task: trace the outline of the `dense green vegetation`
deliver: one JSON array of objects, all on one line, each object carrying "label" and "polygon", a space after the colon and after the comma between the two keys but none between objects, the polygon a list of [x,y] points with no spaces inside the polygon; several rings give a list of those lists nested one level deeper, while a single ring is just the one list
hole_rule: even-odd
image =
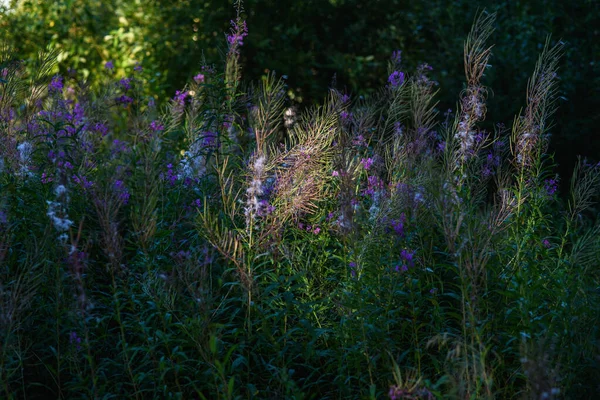
[{"label": "dense green vegetation", "polygon": [[[585,85],[592,90],[595,64],[577,74],[564,63],[583,54],[582,48],[556,38],[556,31],[580,32],[571,19],[592,5],[584,2],[574,11],[558,2],[511,2],[477,14],[467,2],[285,2],[249,1],[233,16],[229,3],[77,0],[66,2],[23,1],[2,16],[4,44],[0,50],[0,388],[3,398],[362,399],[568,399],[591,398],[600,391],[600,223],[596,218],[600,179],[600,163],[580,157],[571,176],[558,175],[549,133],[583,122],[561,97],[591,77]],[[324,23],[308,24],[309,16]]]},{"label": "dense green vegetation", "polygon": [[[456,109],[456,97],[463,88],[462,41],[478,9],[484,7],[498,15],[498,24],[503,27],[492,34],[491,41],[495,46],[491,69],[486,72],[486,83],[494,89],[488,100],[488,111],[491,121],[511,124],[521,105],[516,100],[525,90],[529,74],[548,34],[565,43],[564,54],[560,62],[560,104],[549,147],[555,153],[561,175],[571,175],[578,155],[596,158],[600,151],[600,142],[596,140],[600,102],[599,94],[600,58],[600,12],[594,0],[567,2],[559,0],[466,1],[344,0],[247,0],[245,17],[252,28],[242,56],[245,78],[255,82],[269,70],[288,77],[289,90],[302,105],[321,103],[335,76],[338,88],[345,89],[357,96],[373,93],[383,84],[389,53],[401,48],[406,66],[413,69],[425,62],[432,66],[431,78],[439,83],[439,110]],[[12,13],[0,20],[1,32],[18,50],[20,57],[34,60],[39,49],[48,46],[65,51],[58,66],[63,75],[72,67],[96,85],[105,80],[102,65],[112,59],[121,78],[138,61],[143,64],[148,92],[167,99],[196,73],[204,58],[209,64],[219,62],[226,49],[223,45],[223,33],[229,26],[231,0],[182,0],[170,2],[151,0],[16,0]]]}]

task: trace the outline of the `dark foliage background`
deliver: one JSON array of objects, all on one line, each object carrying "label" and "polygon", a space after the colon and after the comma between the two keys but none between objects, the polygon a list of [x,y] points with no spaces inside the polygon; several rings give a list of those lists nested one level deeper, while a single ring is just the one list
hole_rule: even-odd
[{"label": "dark foliage background", "polygon": [[[562,99],[555,119],[551,147],[562,176],[568,176],[578,154],[598,160],[600,144],[595,138],[600,117],[599,64],[600,7],[596,0],[567,2],[559,0],[495,1],[441,0],[419,1],[391,0],[246,0],[244,6],[250,33],[244,47],[243,57],[245,78],[254,81],[269,70],[288,76],[290,94],[303,105],[321,102],[335,77],[337,87],[358,95],[368,95],[386,80],[386,63],[392,51],[402,49],[405,66],[412,68],[425,61],[433,67],[432,76],[440,83],[439,110],[455,109],[457,96],[463,88],[462,43],[478,9],[484,8],[498,15],[497,28],[491,41],[496,44],[490,69],[483,83],[493,89],[488,104],[488,121],[503,122],[508,126],[525,102],[523,96],[529,74],[548,34],[566,44],[560,70]],[[98,86],[106,75],[103,71],[104,62],[114,59],[118,74],[126,75],[139,60],[151,82],[148,91],[172,96],[198,69],[202,59],[217,63],[221,58],[224,48],[223,32],[227,30],[233,1],[202,0],[160,1],[154,0],[12,0],[10,11],[1,16],[0,26],[4,39],[16,47],[23,58],[31,59],[39,49],[48,46],[63,50],[60,67],[63,73],[73,67]]]}]

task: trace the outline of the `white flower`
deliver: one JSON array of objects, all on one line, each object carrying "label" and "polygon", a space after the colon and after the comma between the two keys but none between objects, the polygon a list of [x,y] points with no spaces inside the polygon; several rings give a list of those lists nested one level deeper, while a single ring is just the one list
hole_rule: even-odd
[{"label": "white flower", "polygon": [[291,107],[285,110],[284,115],[284,124],[287,129],[291,128],[295,121],[296,114],[295,110]]},{"label": "white flower", "polygon": [[66,231],[73,225],[73,221],[69,220],[67,216],[61,217],[57,215],[57,211],[60,211],[61,204],[57,202],[51,201],[47,201],[48,207],[47,215],[51,220],[55,228],[60,232]]},{"label": "white flower", "polygon": [[32,151],[32,145],[28,142],[23,142],[17,146],[17,150],[19,151],[19,155],[21,163],[25,163],[29,162]]},{"label": "white flower", "polygon": [[255,216],[260,213],[260,207],[261,209],[260,201],[258,197],[264,195],[263,182],[263,178],[266,159],[264,155],[255,159],[250,168],[252,172],[252,180],[246,191],[248,197],[246,202],[246,206],[244,209],[244,213],[246,217],[246,222],[247,226],[250,226],[254,220]]},{"label": "white flower", "polygon": [[28,142],[21,142],[17,147],[19,154],[20,170],[18,174],[20,176],[30,176],[34,174],[29,171],[29,167],[28,165],[30,161],[31,155],[33,151],[32,145]]},{"label": "white flower", "polygon": [[57,197],[59,197],[67,192],[67,190],[65,186],[64,185],[60,185],[56,187],[54,192]]},{"label": "white flower", "polygon": [[378,215],[380,211],[380,208],[376,206],[375,202],[369,209],[369,213],[370,215],[369,219],[370,221],[374,221]]},{"label": "white flower", "polygon": [[55,227],[58,231],[66,231],[73,225],[73,221],[70,220],[66,218],[60,218],[55,216],[51,218],[53,222]]},{"label": "white flower", "polygon": [[425,201],[424,197],[421,192],[416,191],[414,197],[414,202],[419,203],[421,203]]}]

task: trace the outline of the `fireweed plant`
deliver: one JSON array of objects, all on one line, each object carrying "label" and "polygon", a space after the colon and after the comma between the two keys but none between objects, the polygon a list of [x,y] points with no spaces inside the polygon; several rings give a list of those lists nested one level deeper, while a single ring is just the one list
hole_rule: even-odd
[{"label": "fireweed plant", "polygon": [[413,72],[403,71],[401,52],[394,52],[378,95],[356,99],[334,88],[321,106],[300,113],[286,96],[286,81],[270,73],[254,86],[242,83],[240,56],[248,32],[240,3],[226,40],[225,69],[204,64],[163,110],[156,109],[154,98],[145,97],[138,66],[126,77],[116,77],[109,62],[104,70],[114,83],[92,93],[74,70],[66,76],[52,75],[56,54],[41,53],[33,76],[5,45],[0,52],[0,388],[3,398],[339,399],[344,398],[436,399],[523,399],[591,398],[599,390],[600,310],[600,224],[593,218],[600,181],[600,165],[581,159],[572,177],[571,191],[559,198],[552,160],[546,149],[558,87],[557,62],[563,47],[547,40],[528,84],[522,112],[509,124],[497,124],[493,132],[482,129],[489,92],[484,79],[493,52],[488,42],[496,16],[481,12],[464,44],[465,90],[459,94],[456,112],[437,113],[435,97],[438,88],[425,64]]}]

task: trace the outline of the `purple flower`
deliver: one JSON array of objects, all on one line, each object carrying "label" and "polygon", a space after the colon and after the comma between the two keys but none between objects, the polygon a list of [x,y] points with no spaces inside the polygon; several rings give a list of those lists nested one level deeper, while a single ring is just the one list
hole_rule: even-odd
[{"label": "purple flower", "polygon": [[555,194],[558,188],[558,180],[556,179],[546,179],[544,183],[545,189],[548,196],[551,196]]},{"label": "purple flower", "polygon": [[367,189],[363,191],[363,195],[371,196],[375,195],[375,193],[380,191],[384,189],[384,184],[382,180],[378,177],[376,176],[369,176],[367,179]]},{"label": "purple flower", "polygon": [[349,265],[351,271],[351,275],[354,279],[356,276],[356,272],[357,264],[354,262],[350,262]]},{"label": "purple flower", "polygon": [[549,240],[548,239],[544,239],[542,243],[543,243],[543,244],[546,248],[550,248],[551,246],[551,244]]},{"label": "purple flower", "polygon": [[413,259],[414,253],[415,252],[404,249],[401,252],[401,258],[405,261],[410,264],[413,264]]},{"label": "purple flower", "polygon": [[204,83],[205,79],[205,75],[200,73],[193,78],[196,83],[201,84],[199,83]]},{"label": "purple flower", "polygon": [[175,173],[173,169],[173,165],[170,163],[168,164],[167,165],[167,171],[166,178],[170,185],[173,187],[178,179],[178,177],[176,173]]},{"label": "purple flower", "polygon": [[131,89],[131,79],[129,78],[122,78],[118,83],[118,84],[123,90],[127,91]]},{"label": "purple flower", "polygon": [[364,159],[364,157],[361,161],[362,164],[365,170],[369,170],[373,163],[373,159],[372,158],[368,158]]},{"label": "purple flower", "polygon": [[257,215],[261,217],[267,216],[275,211],[275,207],[273,205],[269,204],[268,200],[264,199],[259,201],[259,206],[257,211]]},{"label": "purple flower", "polygon": [[360,135],[360,134],[354,138],[353,141],[353,145],[356,146],[362,147],[366,146],[366,140],[363,135]]},{"label": "purple flower", "polygon": [[396,267],[396,272],[400,270],[404,272],[408,271],[408,269],[414,266],[414,253],[415,252],[404,249],[403,251],[402,249],[400,256],[401,260],[401,264],[397,266]]},{"label": "purple flower", "polygon": [[49,176],[44,172],[41,177],[41,182],[45,184],[49,183],[53,181],[53,178]]},{"label": "purple flower", "polygon": [[16,115],[14,108],[11,107],[2,111],[0,111],[0,120],[6,122],[7,122],[11,121],[15,119]]},{"label": "purple flower", "polygon": [[75,346],[77,350],[80,350],[81,348],[80,343],[81,345],[81,339],[74,330],[73,332],[70,332],[69,340],[70,344]]},{"label": "purple flower", "polygon": [[70,115],[71,119],[71,121],[78,125],[81,124],[85,117],[83,104],[81,103],[76,103],[73,109],[73,113]]},{"label": "purple flower", "polygon": [[340,113],[340,117],[343,123],[348,123],[352,121],[353,115],[352,113],[345,111],[343,111]]},{"label": "purple flower", "polygon": [[404,235],[404,225],[406,218],[405,214],[403,212],[398,220],[392,220],[391,223],[393,229],[395,234],[401,237],[405,236]]},{"label": "purple flower", "polygon": [[183,106],[185,105],[185,101],[188,95],[188,92],[186,91],[176,91],[176,93],[173,99],[177,106]]},{"label": "purple flower", "polygon": [[393,51],[391,58],[392,62],[396,64],[397,65],[401,63],[402,57],[401,58],[402,51],[400,50],[395,50],[397,51]]},{"label": "purple flower", "polygon": [[239,47],[243,46],[243,39],[248,35],[248,31],[246,21],[242,21],[239,17],[235,21],[231,21],[232,28],[231,33],[227,37],[227,41],[230,47],[230,52],[237,55],[239,51]]},{"label": "purple flower", "polygon": [[214,148],[218,147],[217,139],[218,137],[218,133],[216,132],[206,131],[202,133],[203,139],[203,143],[202,141],[203,146],[210,148]]},{"label": "purple flower", "polygon": [[143,70],[143,69],[139,62],[136,62],[135,66],[134,67],[134,71],[138,72],[142,72]]},{"label": "purple flower", "polygon": [[404,264],[400,265],[396,265],[395,270],[397,272],[407,272],[408,270],[408,266]]},{"label": "purple flower", "polygon": [[79,185],[85,190],[89,189],[94,186],[94,182],[88,180],[85,176],[81,176],[73,175],[72,178],[75,183]]},{"label": "purple flower", "polygon": [[119,139],[115,139],[114,141],[113,139],[111,153],[113,156],[117,156],[120,153],[128,152],[129,148],[127,142],[118,140]]},{"label": "purple flower", "polygon": [[164,125],[160,124],[160,122],[156,120],[150,123],[150,129],[153,131],[161,131],[164,129]]},{"label": "purple flower", "polygon": [[339,177],[339,172],[335,170],[332,172],[332,177]]},{"label": "purple flower", "polygon": [[233,115],[228,115],[228,114],[224,116],[223,126],[225,129],[229,129],[232,125],[234,119]]},{"label": "purple flower", "polygon": [[403,72],[395,71],[389,76],[388,81],[393,89],[403,84],[405,80],[405,76]]},{"label": "purple flower", "polygon": [[50,84],[48,85],[48,89],[50,93],[55,93],[62,92],[63,88],[63,78],[59,75],[55,75],[52,79]]},{"label": "purple flower", "polygon": [[429,79],[426,74],[428,70],[429,71],[433,70],[433,68],[429,65],[425,63],[425,64],[420,65],[417,69],[417,82],[418,84],[423,86],[430,87],[438,84],[438,83]]},{"label": "purple flower", "polygon": [[125,188],[124,183],[122,180],[116,180],[114,183],[114,188],[117,190],[121,190]]},{"label": "purple flower", "polygon": [[128,104],[133,103],[133,99],[131,97],[124,95],[121,96],[115,99],[118,104],[122,104],[125,108]]},{"label": "purple flower", "polygon": [[100,133],[102,137],[106,136],[108,133],[108,127],[103,123],[99,123],[101,122],[97,123],[93,126],[92,125],[91,130],[95,132]]},{"label": "purple flower", "polygon": [[437,144],[437,148],[438,152],[442,153],[444,152],[446,147],[446,142],[444,141],[442,141]]},{"label": "purple flower", "polygon": [[110,70],[114,69],[114,65],[112,60],[105,62],[105,68],[109,70]]},{"label": "purple flower", "polygon": [[321,229],[319,227],[315,227],[313,231],[314,234],[317,235],[320,233]]},{"label": "purple flower", "polygon": [[485,165],[482,168],[482,175],[484,178],[488,178],[491,174],[492,176],[492,171],[491,171],[489,166]]},{"label": "purple flower", "polygon": [[114,190],[117,195],[118,193],[118,198],[124,203],[122,204],[127,204],[129,200],[130,196],[130,194],[123,181],[121,180],[116,180],[113,185]]}]

